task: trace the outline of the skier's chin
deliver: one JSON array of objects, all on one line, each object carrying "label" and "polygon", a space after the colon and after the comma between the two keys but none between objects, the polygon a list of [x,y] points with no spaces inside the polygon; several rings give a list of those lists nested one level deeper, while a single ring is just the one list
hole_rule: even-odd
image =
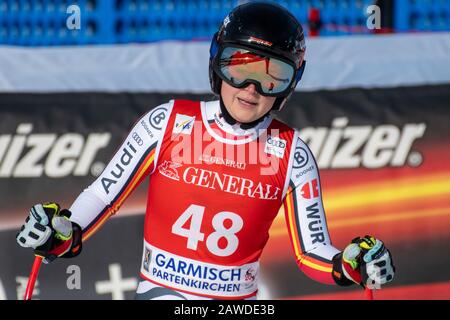
[{"label": "skier's chin", "polygon": [[242,123],[249,123],[254,121],[259,118],[258,117],[258,113],[256,109],[256,108],[251,109],[238,107],[233,110],[233,112],[230,112],[231,115],[237,122]]}]

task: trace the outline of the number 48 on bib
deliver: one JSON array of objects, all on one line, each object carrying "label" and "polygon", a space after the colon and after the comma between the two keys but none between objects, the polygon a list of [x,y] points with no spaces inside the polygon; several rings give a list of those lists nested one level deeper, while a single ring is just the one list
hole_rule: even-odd
[{"label": "number 48 on bib", "polygon": [[[212,222],[214,232],[210,233],[206,238],[206,246],[209,251],[215,255],[223,257],[232,255],[237,249],[239,245],[239,240],[236,234],[243,228],[243,220],[238,214],[227,211],[223,211],[214,215]],[[171,230],[173,234],[187,238],[187,248],[193,250],[197,250],[198,242],[205,241],[205,234],[201,232],[201,228],[205,211],[205,207],[198,205],[191,204],[179,217],[174,223]],[[223,248],[219,247],[219,242],[221,238],[225,238],[227,245]],[[232,224],[228,228],[224,225],[226,220],[230,220]],[[191,220],[189,228],[183,227],[189,220],[190,218]]]}]

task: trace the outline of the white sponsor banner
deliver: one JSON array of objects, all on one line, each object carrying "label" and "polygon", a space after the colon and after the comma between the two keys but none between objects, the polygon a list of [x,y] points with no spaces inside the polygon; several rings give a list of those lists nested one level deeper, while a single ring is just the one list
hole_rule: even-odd
[{"label": "white sponsor banner", "polygon": [[144,241],[144,248],[141,269],[141,274],[146,278],[159,284],[178,290],[186,291],[190,293],[220,298],[221,297],[232,297],[237,298],[256,294],[258,277],[259,263],[256,262],[239,266],[227,266],[203,262],[187,258],[173,254],[155,247]]}]

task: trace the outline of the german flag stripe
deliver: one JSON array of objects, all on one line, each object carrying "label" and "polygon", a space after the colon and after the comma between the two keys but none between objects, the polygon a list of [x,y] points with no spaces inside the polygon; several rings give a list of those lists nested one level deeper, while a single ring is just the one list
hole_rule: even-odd
[{"label": "german flag stripe", "polygon": [[139,163],[126,182],[121,190],[117,195],[109,206],[105,207],[102,211],[85,229],[83,233],[83,241],[85,241],[91,237],[106,221],[111,215],[115,214],[120,207],[127,198],[145,176],[145,173],[148,172],[149,167],[153,164],[155,153],[157,143],[154,143],[146,152]]},{"label": "german flag stripe", "polygon": [[119,193],[117,197],[113,200],[112,204],[106,207],[102,212],[85,230],[86,230],[83,235],[83,241],[87,240],[104,224],[109,217],[115,214],[126,199],[135,188],[142,179],[145,173],[153,162],[154,158],[154,151],[152,151],[145,159],[143,163],[136,172],[133,172],[131,181],[127,181],[124,187]]},{"label": "german flag stripe", "polygon": [[301,236],[301,231],[299,227],[298,222],[295,216],[295,201],[293,193],[294,193],[292,186],[290,185],[288,188],[285,199],[284,204],[287,223],[293,246],[296,257],[302,256],[304,249],[299,239]]},{"label": "german flag stripe", "polygon": [[310,258],[304,255],[300,260],[298,263],[302,265],[304,265],[313,269],[319,271],[325,272],[331,274],[332,270],[332,266],[330,265],[328,265],[318,264],[318,261]]},{"label": "german flag stripe", "polygon": [[325,268],[328,270],[329,268],[329,272],[331,272],[332,266],[330,263],[325,263],[312,257],[308,254],[305,254],[302,262],[307,261],[311,264]]},{"label": "german flag stripe", "polygon": [[292,184],[293,191],[292,192],[292,202],[293,206],[294,207],[290,208],[291,214],[295,220],[296,224],[296,230],[297,232],[295,234],[297,238],[300,245],[301,253],[305,252],[306,250],[303,243],[302,239],[303,239],[301,232],[299,217],[296,213],[300,211],[297,205],[298,201],[297,200],[297,196],[294,184]]},{"label": "german flag stripe", "polygon": [[332,264],[324,258],[321,258],[316,255],[309,254],[305,254],[305,249],[303,244],[301,240],[301,231],[299,227],[299,222],[298,217],[295,213],[297,211],[295,191],[291,183],[288,190],[285,200],[285,210],[287,217],[288,227],[290,231],[292,241],[294,248],[295,254],[299,259],[299,263],[316,270],[331,273],[332,269]]}]

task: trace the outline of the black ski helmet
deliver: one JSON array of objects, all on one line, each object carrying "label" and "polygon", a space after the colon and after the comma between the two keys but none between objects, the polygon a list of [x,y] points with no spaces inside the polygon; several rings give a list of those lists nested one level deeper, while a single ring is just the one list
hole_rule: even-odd
[{"label": "black ski helmet", "polygon": [[301,79],[305,66],[304,56],[306,47],[302,26],[294,16],[286,9],[279,5],[265,2],[249,2],[233,9],[224,20],[218,32],[214,34],[210,47],[209,78],[212,91],[219,96],[222,80],[216,73],[213,67],[217,59],[217,55],[223,45],[228,44],[235,44],[260,51],[289,60],[297,66],[295,80],[292,84],[291,89],[287,95],[283,97],[279,97],[275,100],[272,110],[281,110],[287,100],[294,90],[297,84]]}]

